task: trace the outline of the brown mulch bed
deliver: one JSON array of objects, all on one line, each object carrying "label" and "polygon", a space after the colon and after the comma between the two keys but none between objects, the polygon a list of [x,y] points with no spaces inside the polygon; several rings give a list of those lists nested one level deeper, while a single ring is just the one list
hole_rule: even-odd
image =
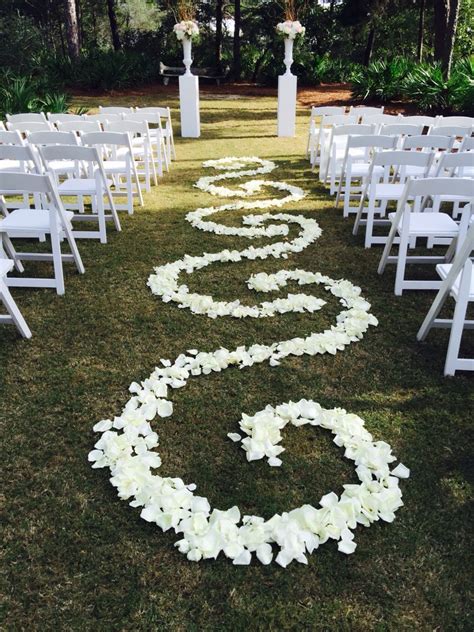
[{"label": "brown mulch bed", "polygon": [[[307,107],[325,105],[355,105],[360,104],[351,97],[350,83],[333,83],[310,87],[298,87],[298,102],[303,106]],[[246,82],[228,83],[217,86],[212,82],[200,81],[200,89],[202,96],[218,98],[222,96],[233,97],[258,96],[277,97],[277,87],[265,86]],[[150,96],[160,95],[178,97],[178,85],[176,81],[167,86],[158,83],[136,88],[112,91],[108,93],[97,90],[72,90],[71,93],[75,96],[115,96]],[[384,111],[389,114],[418,114],[417,109],[413,104],[402,102],[393,102],[385,105]],[[382,105],[376,102],[365,102],[364,105]]]}]

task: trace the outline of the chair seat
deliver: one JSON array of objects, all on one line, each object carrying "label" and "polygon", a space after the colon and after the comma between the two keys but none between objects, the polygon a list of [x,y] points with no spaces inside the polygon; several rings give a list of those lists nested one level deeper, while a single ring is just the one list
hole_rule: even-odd
[{"label": "chair seat", "polygon": [[[402,196],[405,186],[404,184],[379,183],[375,183],[375,198],[381,200],[398,200]],[[370,195],[372,187],[370,187],[369,193]]]},{"label": "chair seat", "polygon": [[[439,264],[436,266],[436,270],[441,279],[445,280],[451,270],[452,264]],[[461,278],[462,273],[459,273],[451,289],[451,294],[456,300],[458,297]],[[468,300],[470,301],[474,301],[474,276],[472,276],[471,281]]]},{"label": "chair seat", "polygon": [[[0,222],[0,232],[20,231],[25,233],[46,232],[50,232],[50,210],[46,209],[35,209],[21,208],[12,211],[9,215]],[[70,223],[74,215],[72,211],[65,211],[65,217]],[[63,230],[58,220],[58,234]]]},{"label": "chair seat", "polygon": [[4,258],[0,258],[0,277],[4,276],[13,269],[14,264],[13,260]]},{"label": "chair seat", "polygon": [[[97,193],[97,181],[93,178],[69,178],[63,182],[58,186],[58,190],[61,195],[88,195]],[[106,180],[109,186],[113,184],[110,180]],[[102,185],[103,192],[106,188]]]},{"label": "chair seat", "polygon": [[[452,237],[456,236],[459,230],[458,224],[450,217],[445,213],[435,213],[427,212],[421,213],[413,212],[409,214],[410,223],[409,230],[410,236],[427,236]],[[396,213],[389,213],[389,218],[392,222]],[[400,226],[397,231],[400,233]]]},{"label": "chair seat", "polygon": [[[358,177],[367,176],[369,172],[370,168],[370,163],[366,163],[360,162],[362,163],[353,163],[351,166],[351,176]],[[373,173],[377,175],[383,173],[383,167],[379,166],[380,165],[375,165],[373,169]]]},{"label": "chair seat", "polygon": [[22,163],[18,161],[6,159],[2,159],[0,162],[0,172],[23,172]]},{"label": "chair seat", "polygon": [[72,160],[53,160],[48,162],[48,169],[56,173],[65,173],[75,171],[77,167],[77,163]]},{"label": "chair seat", "polygon": [[104,169],[106,173],[120,173],[118,174],[126,173],[128,170],[127,162],[118,160],[108,160],[103,163]]}]

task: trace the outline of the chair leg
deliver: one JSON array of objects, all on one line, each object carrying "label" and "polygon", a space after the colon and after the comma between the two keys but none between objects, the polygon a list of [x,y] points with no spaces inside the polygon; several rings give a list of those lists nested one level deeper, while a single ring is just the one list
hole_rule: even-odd
[{"label": "chair leg", "polygon": [[98,191],[96,198],[97,209],[100,240],[101,243],[107,243],[106,225],[104,203],[103,196],[102,192]]},{"label": "chair leg", "polygon": [[3,279],[0,279],[0,297],[13,322],[22,336],[25,338],[31,338],[32,334],[23,316],[17,306],[8,288]]},{"label": "chair leg", "polygon": [[58,295],[63,295],[65,291],[62,260],[60,243],[59,234],[56,225],[54,224],[54,229],[51,233],[51,242],[53,257],[53,261],[54,273],[56,284],[56,290]]},{"label": "chair leg", "polygon": [[3,233],[3,241],[2,239],[4,249],[9,258],[13,260],[16,268],[18,272],[23,273],[24,271],[24,267],[21,261],[18,257],[15,249],[9,237],[6,233]]},{"label": "chair leg", "polygon": [[375,210],[375,199],[371,196],[369,200],[367,211],[366,230],[365,235],[365,239],[364,244],[365,248],[370,248],[372,244],[373,230]]},{"label": "chair leg", "polygon": [[[396,267],[395,290],[395,295],[400,296],[403,292],[403,288],[404,284],[407,255],[409,243],[409,238],[408,233],[405,233],[402,229],[402,235],[401,233]],[[403,221],[407,221],[406,216]]]},{"label": "chair leg", "polygon": [[445,375],[454,375],[456,371],[456,362],[459,357],[459,352],[469,298],[470,280],[471,275],[468,266],[463,269],[458,295],[458,299],[455,306],[445,365],[444,372]]}]

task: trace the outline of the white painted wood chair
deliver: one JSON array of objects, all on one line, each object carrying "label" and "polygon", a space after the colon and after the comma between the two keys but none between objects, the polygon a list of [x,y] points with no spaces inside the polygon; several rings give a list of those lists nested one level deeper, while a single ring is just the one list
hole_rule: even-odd
[{"label": "white painted wood chair", "polygon": [[[168,149],[161,122],[161,118],[159,114],[151,112],[143,112],[139,110],[132,113],[124,115],[124,120],[129,121],[136,121],[148,123],[149,136],[154,159],[158,175],[161,177],[163,176],[163,167],[169,172],[169,166]],[[139,137],[133,140],[141,144],[141,138]]]},{"label": "white painted wood chair", "polygon": [[[39,146],[58,145],[78,145],[79,141],[77,135],[72,132],[63,132],[55,130],[56,131],[42,131],[27,133],[26,138],[27,142],[36,149],[36,153]],[[76,173],[79,177],[77,162],[73,160],[67,161],[63,160],[49,161],[48,169],[54,173],[56,177],[60,176],[73,177]],[[41,159],[38,152],[38,161],[42,160]]]},{"label": "white painted wood chair", "polygon": [[21,135],[18,131],[7,131],[3,128],[0,132],[0,145],[24,145],[25,142]]},{"label": "white painted wood chair", "polygon": [[[96,148],[79,146],[63,145],[39,146],[39,151],[45,167],[48,172],[51,161],[75,161],[77,165],[76,173],[83,169],[85,170],[85,177],[67,177],[62,183],[57,182],[57,191],[61,197],[75,197],[81,200],[86,197],[91,198],[92,214],[84,213],[74,214],[73,219],[83,221],[93,221],[98,223],[98,231],[91,230],[83,231],[74,230],[74,237],[81,239],[99,239],[101,243],[107,243],[106,221],[112,220],[116,230],[121,232],[121,226],[114,203],[110,187],[112,182],[107,179],[101,158]],[[106,213],[104,197],[107,199],[110,212]],[[66,208],[79,208],[68,203],[63,203]]]},{"label": "white painted wood chair", "polygon": [[48,113],[47,116],[48,121],[57,126],[59,122],[75,122],[83,120],[83,115],[68,113]]},{"label": "white painted wood chair", "polygon": [[[356,213],[358,207],[350,207],[350,201],[355,198],[359,200],[364,189],[368,176],[371,171],[372,156],[374,151],[379,150],[388,150],[395,149],[398,140],[397,136],[366,135],[354,136],[350,135],[347,142],[343,165],[341,170],[342,176],[339,181],[339,183],[335,206],[337,208],[342,195],[344,201],[343,210],[343,216],[348,217],[351,212]],[[375,173],[382,177],[383,175],[383,167],[375,167]],[[362,149],[363,154],[359,153]]]},{"label": "white painted wood chair", "polygon": [[96,120],[86,120],[82,119],[78,121],[58,121],[57,125],[58,131],[67,131],[74,132],[78,136],[82,133],[100,132],[102,129],[100,122]]},{"label": "white painted wood chair", "polygon": [[[421,152],[412,152],[398,150],[394,151],[375,152],[354,223],[353,234],[357,235],[360,226],[365,225],[365,234],[364,247],[369,248],[375,244],[385,244],[387,236],[374,235],[374,226],[383,225],[390,225],[390,221],[386,217],[386,210],[389,202],[398,201],[404,192],[408,168],[417,167],[418,177],[426,177],[432,162],[432,154]],[[379,168],[384,171],[381,177]],[[367,207],[364,205],[367,200]]]},{"label": "white painted wood chair", "polygon": [[9,131],[17,131],[24,135],[28,132],[54,130],[54,126],[49,122],[45,120],[46,121],[20,121],[16,122],[8,121],[6,125]]},{"label": "white painted wood chair", "polygon": [[47,120],[46,115],[42,112],[36,113],[30,112],[26,112],[28,113],[6,114],[6,121],[13,123],[36,122],[46,122]]},{"label": "white painted wood chair", "polygon": [[[383,275],[387,263],[396,263],[395,294],[400,295],[406,290],[428,290],[439,289],[441,282],[434,280],[406,280],[405,275],[407,265],[412,263],[429,264],[445,263],[446,256],[431,255],[427,256],[407,256],[410,245],[413,241],[422,238],[447,238],[456,239],[459,233],[459,226],[447,213],[431,213],[425,203],[427,199],[442,195],[447,199],[455,199],[459,194],[474,203],[474,182],[461,178],[427,178],[408,180],[398,203],[396,213],[390,214],[391,228],[378,268],[378,273]],[[390,255],[397,234],[399,238],[398,253],[394,256]]]},{"label": "white painted wood chair", "polygon": [[171,164],[172,159],[176,159],[176,154],[172,122],[171,109],[168,107],[151,106],[147,107],[136,108],[136,112],[158,114],[163,122],[165,123],[164,128],[162,125],[162,133],[165,137],[168,150],[168,159]]},{"label": "white painted wood chair", "polygon": [[[444,136],[432,134],[427,135],[408,136],[403,139],[402,148],[412,152],[424,152],[431,153],[433,158],[431,170],[427,175],[435,176],[438,162],[444,153],[451,150],[455,139],[448,135]],[[424,174],[424,172],[414,165],[406,168],[406,175],[416,177]]]},{"label": "white painted wood chair", "polygon": [[352,124],[358,124],[358,117],[355,115],[344,114],[336,115],[329,115],[322,115],[319,124],[319,128],[317,132],[318,143],[312,146],[310,153],[310,162],[313,170],[319,163],[320,173],[320,181],[326,169],[326,158],[329,147],[329,142],[332,128],[339,125]]},{"label": "white painted wood chair", "polygon": [[115,204],[116,210],[125,210],[131,215],[134,210],[134,197],[137,197],[142,207],[144,203],[136,165],[134,160],[130,138],[127,133],[111,132],[98,132],[82,134],[81,139],[83,146],[94,147],[98,150],[103,160],[103,165],[106,176],[112,177],[114,184],[112,195],[116,197],[127,197],[127,204]]},{"label": "white painted wood chair", "polygon": [[98,121],[102,128],[104,127],[105,123],[109,122],[118,121],[122,120],[122,113],[107,113],[109,114],[101,113],[97,114],[84,114],[84,121]]},{"label": "white painted wood chair", "polygon": [[394,124],[402,121],[402,115],[377,114],[369,114],[362,115],[361,120],[361,124],[368,124],[380,126],[388,124]]},{"label": "white painted wood chair", "polygon": [[118,115],[123,119],[123,114],[133,113],[134,108],[129,106],[99,106],[99,110],[100,114],[104,114],[109,115],[109,114]]},{"label": "white painted wood chair", "polygon": [[357,122],[361,122],[363,117],[371,115],[373,116],[380,115],[384,114],[384,106],[377,107],[371,106],[350,106],[349,111],[349,115],[357,117]]},{"label": "white painted wood chair", "polygon": [[104,123],[104,131],[128,133],[131,139],[133,155],[136,163],[139,176],[144,178],[145,184],[145,191],[151,192],[151,178],[153,177],[154,184],[157,185],[157,177],[148,123],[144,121],[126,121],[122,119],[114,121],[109,121]]},{"label": "white painted wood chair", "polygon": [[311,108],[309,126],[307,143],[306,154],[308,156],[313,152],[318,152],[319,142],[319,129],[320,131],[319,119],[324,116],[331,115],[345,115],[346,111],[345,106],[313,106]]},{"label": "white painted wood chair", "polygon": [[[474,320],[467,320],[467,311],[469,303],[474,303],[474,281],[473,264],[470,257],[474,247],[474,223],[471,223],[464,240],[460,241],[454,260],[451,264],[439,264],[436,268],[438,274],[442,280],[441,286],[417,334],[417,340],[424,341],[432,328],[447,328],[451,329],[443,375],[452,376],[459,370],[474,371],[474,358],[461,358],[459,354],[462,337],[464,329],[474,329]],[[454,299],[455,303],[454,313],[452,319],[444,319],[438,317],[443,306],[450,296]]]},{"label": "white painted wood chair", "polygon": [[398,136],[397,149],[401,149],[403,144],[404,138],[408,136],[421,136],[424,128],[424,125],[417,125],[402,123],[386,124],[381,125],[379,129],[379,134],[383,136]]},{"label": "white painted wood chair", "polygon": [[[337,181],[341,178],[342,168],[346,152],[347,143],[350,136],[363,135],[372,135],[376,133],[377,125],[353,124],[339,125],[332,128],[329,143],[328,158],[326,162],[326,170],[324,176],[325,184],[329,179],[330,187],[330,193],[334,195],[337,191]],[[354,160],[358,154],[362,162],[365,157],[365,152],[363,148],[358,148],[354,147],[352,150],[352,156]]]},{"label": "white painted wood chair", "polygon": [[[74,213],[65,211],[53,180],[49,174],[0,173],[0,196],[6,195],[31,196],[47,200],[47,206],[43,203],[40,208],[34,207],[18,208],[9,213],[0,223],[0,233],[5,253],[14,261],[17,272],[24,273],[23,261],[41,261],[53,263],[54,274],[52,278],[5,277],[5,283],[10,287],[54,288],[58,294],[63,295],[65,290],[64,283],[63,262],[73,262],[80,274],[84,274],[84,267],[73,235],[71,221]],[[16,252],[11,239],[20,237],[24,239],[34,239],[42,237],[49,234],[52,253],[24,252]],[[61,249],[62,240],[67,241],[72,254],[62,254]]]},{"label": "white painted wood chair", "polygon": [[32,334],[24,318],[11,294],[6,281],[7,274],[13,269],[14,265],[13,261],[3,256],[1,250],[1,243],[0,246],[0,301],[1,301],[9,314],[0,314],[0,323],[14,324],[20,333],[25,338],[31,338]]},{"label": "white painted wood chair", "polygon": [[436,117],[432,116],[420,115],[414,115],[410,116],[403,116],[403,122],[407,124],[420,125],[429,130],[436,122]]}]

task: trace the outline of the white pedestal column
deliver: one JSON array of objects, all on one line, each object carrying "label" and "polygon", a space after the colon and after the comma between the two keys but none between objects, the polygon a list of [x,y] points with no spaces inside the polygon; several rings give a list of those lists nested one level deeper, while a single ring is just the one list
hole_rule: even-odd
[{"label": "white pedestal column", "polygon": [[296,128],[296,110],[297,88],[297,77],[291,73],[291,66],[293,62],[293,56],[292,58],[294,40],[285,37],[285,59],[286,71],[284,75],[279,76],[278,83],[278,137],[291,137],[295,136]]},{"label": "white pedestal column", "polygon": [[199,97],[199,77],[191,75],[183,75],[179,77],[180,105],[181,127],[181,137],[187,137],[196,138],[200,137],[200,120]]},{"label": "white pedestal column", "polygon": [[183,61],[186,69],[185,74],[179,77],[180,107],[181,129],[181,136],[184,137],[196,138],[200,137],[200,115],[199,92],[199,78],[191,74],[190,67],[192,62],[191,53],[191,40],[185,37],[183,44],[184,57]]}]

